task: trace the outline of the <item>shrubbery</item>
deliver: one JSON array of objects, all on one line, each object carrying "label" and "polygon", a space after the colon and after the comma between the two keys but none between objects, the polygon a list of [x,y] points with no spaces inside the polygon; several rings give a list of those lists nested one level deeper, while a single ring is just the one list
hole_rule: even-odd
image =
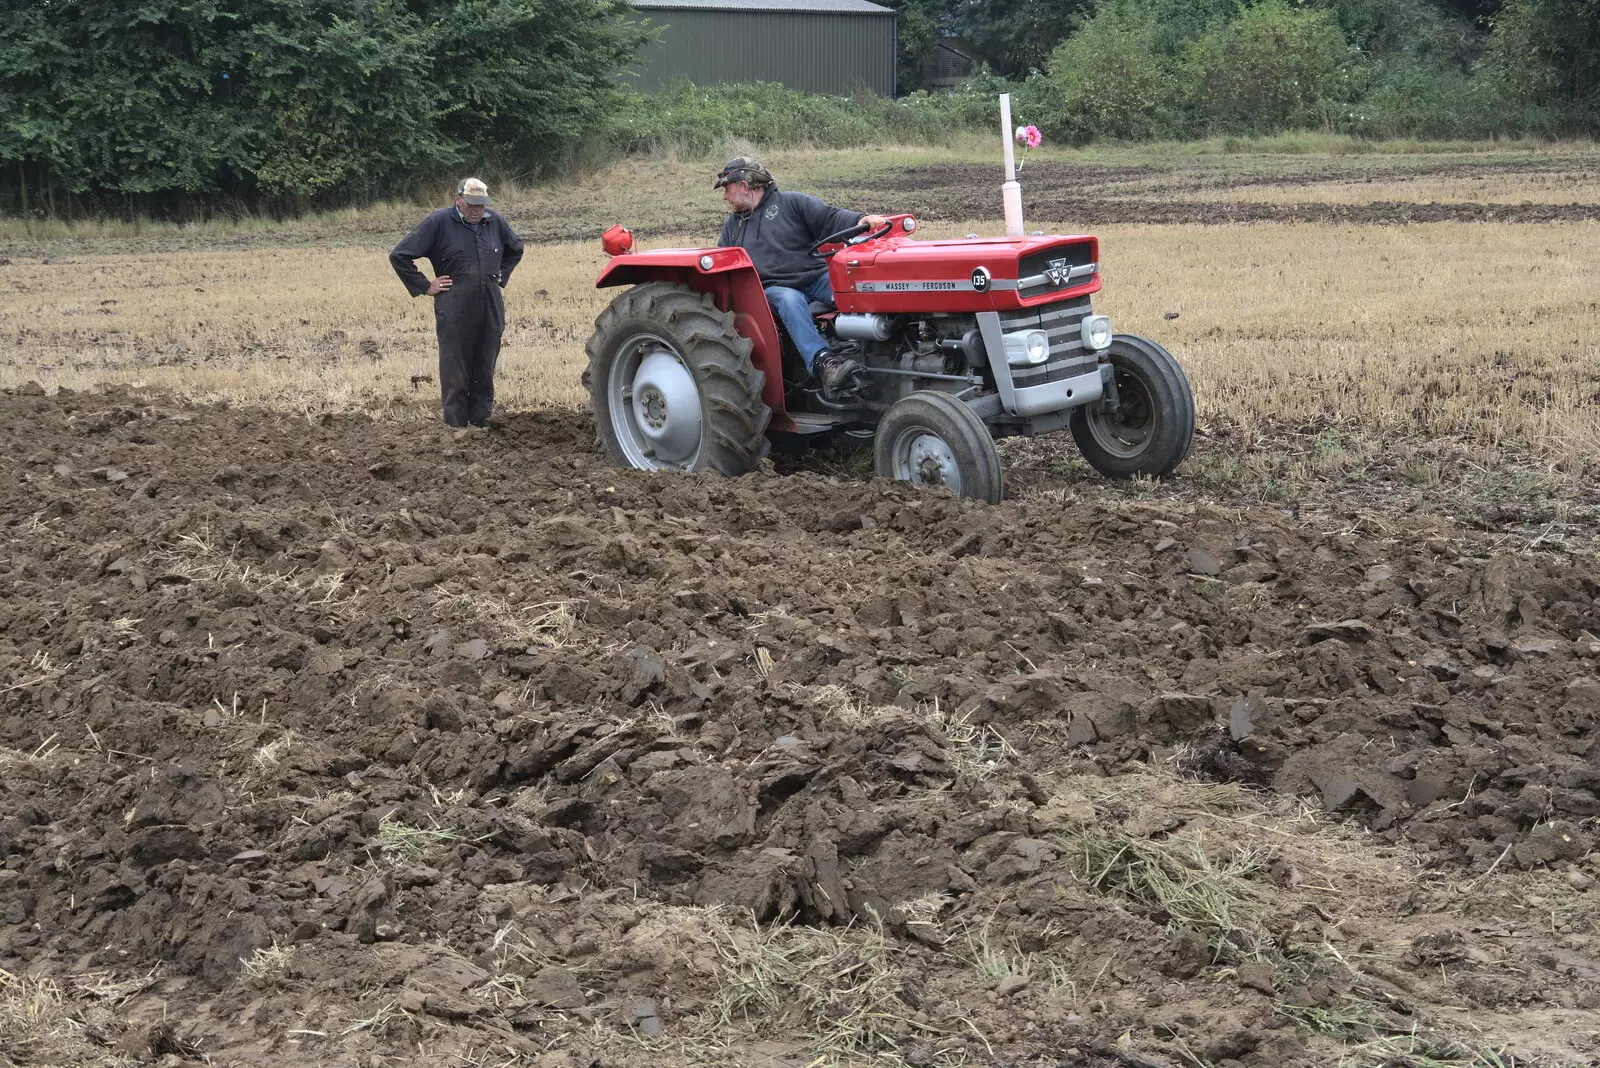
[{"label": "shrubbery", "polygon": [[622,0],[72,0],[7,0],[0,39],[0,203],[67,212],[69,194],[87,208],[170,211],[197,200],[230,199],[293,204],[389,192],[447,166],[491,160],[529,172],[557,166],[605,114],[615,72],[633,53],[643,34],[622,20]]},{"label": "shrubbery", "polygon": [[1286,0],[1264,0],[1242,10],[1231,22],[1214,28],[1189,46],[1185,67],[1196,119],[1213,129],[1247,133],[1268,133],[1296,127],[1329,127],[1336,124],[1337,107],[1351,97],[1350,65],[1357,61],[1332,15],[1328,11],[1290,7]]},{"label": "shrubbery", "polygon": [[[1491,34],[1425,0],[1100,0],[1081,5],[1092,12],[1051,54],[1046,68],[1014,80],[983,73],[951,91],[910,93],[892,101],[867,94],[851,98],[800,94],[772,84],[704,87],[678,85],[651,97],[628,93],[595,134],[613,150],[633,151],[675,146],[701,152],[734,137],[762,145],[858,145],[882,142],[938,143],[957,131],[991,131],[998,125],[998,94],[1010,91],[1017,120],[1037,123],[1055,144],[1262,135],[1300,129],[1364,137],[1473,138],[1525,134],[1555,136],[1600,133],[1600,0],[1506,0]],[[911,19],[925,18],[929,1],[897,5]]]},{"label": "shrubbery", "polygon": [[1048,113],[1031,113],[1046,131],[1073,142],[1267,134],[1292,129],[1310,129],[1367,137],[1469,138],[1520,134],[1553,135],[1592,134],[1600,129],[1600,0],[1507,0],[1490,35],[1446,14],[1427,0],[1258,0],[1240,5],[1218,0],[1102,0],[1093,14],[1052,56],[1047,77],[1057,91],[1032,94]]},{"label": "shrubbery", "polygon": [[895,101],[869,94],[857,98],[802,94],[772,83],[702,87],[680,82],[649,96],[628,92],[603,123],[600,134],[612,151],[635,152],[674,148],[696,153],[707,152],[732,139],[744,139],[763,146],[804,144],[854,146],[886,141],[930,143],[947,136],[951,102],[921,94]]},{"label": "shrubbery", "polygon": [[1078,142],[1099,139],[1144,140],[1174,136],[1184,125],[1182,81],[1171,57],[1158,53],[1150,23],[1144,17],[1110,8],[1061,45],[1052,56],[1047,84],[1058,94],[1034,92],[1034,102],[1047,110],[1035,118],[1057,136]]},{"label": "shrubbery", "polygon": [[1600,131],[1600,0],[1507,0],[1498,15],[1486,65],[1499,96],[1519,109],[1529,109],[1554,126]]},{"label": "shrubbery", "polygon": [[[1053,144],[1260,135],[1295,129],[1368,137],[1467,138],[1528,133],[1552,136],[1600,132],[1600,0],[1477,0],[1499,8],[1490,32],[1428,0],[1012,0],[991,10],[1023,13],[997,37],[1012,65],[1045,52],[1012,39],[1020,25],[1035,37],[1064,34],[1043,67],[1011,81],[984,73],[951,92],[914,92],[897,99],[806,95],[769,84],[705,87],[679,85],[648,97],[618,86],[617,75],[645,35],[624,21],[622,0],[11,0],[0,26],[0,205],[58,214],[78,209],[179,214],[227,202],[298,208],[404,191],[445,171],[479,167],[528,179],[622,153],[675,147],[705,153],[734,138],[765,146],[939,143],[965,131],[994,132],[999,92],[1012,92],[1014,118],[1040,126]],[[927,51],[946,0],[893,0]]]},{"label": "shrubbery", "polygon": [[675,149],[695,153],[708,152],[734,139],[765,147],[784,146],[851,147],[882,143],[939,144],[967,131],[999,132],[999,93],[1012,92],[1016,116],[1058,112],[1058,91],[1047,79],[1039,78],[1016,84],[991,75],[981,75],[946,93],[914,92],[893,100],[866,93],[851,97],[802,94],[774,84],[698,86],[680,82],[649,96],[629,92],[595,131],[601,145],[610,153]]}]

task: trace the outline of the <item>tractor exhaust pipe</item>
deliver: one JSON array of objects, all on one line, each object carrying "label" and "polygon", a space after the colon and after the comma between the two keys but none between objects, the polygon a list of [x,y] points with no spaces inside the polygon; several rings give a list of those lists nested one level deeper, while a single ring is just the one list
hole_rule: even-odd
[{"label": "tractor exhaust pipe", "polygon": [[1020,183],[1016,180],[1014,154],[1014,131],[1012,125],[1009,93],[1000,94],[1001,120],[1006,179],[1002,187],[1002,194],[1006,232],[1008,237],[1020,237],[1024,234]]}]

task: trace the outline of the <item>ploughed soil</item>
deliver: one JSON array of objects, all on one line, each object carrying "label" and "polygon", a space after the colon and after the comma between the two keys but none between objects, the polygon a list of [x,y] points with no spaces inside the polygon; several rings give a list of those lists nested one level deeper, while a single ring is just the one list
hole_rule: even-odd
[{"label": "ploughed soil", "polygon": [[[1588,1064],[1600,1053],[1595,821],[1600,812],[1600,577],[1591,558],[1410,512],[1372,520],[1043,487],[996,507],[810,469],[741,478],[647,476],[606,466],[581,411],[515,414],[490,431],[192,406],[158,394],[0,396],[0,969],[0,1060],[18,1064],[481,1065],[900,1064],[1061,1065]],[[25,987],[58,1015],[28,1031],[14,1001]]]},{"label": "ploughed soil", "polygon": [[[1302,203],[1206,200],[1207,192],[1260,185],[1299,187],[1323,182],[1404,181],[1456,177],[1481,178],[1498,173],[1559,175],[1592,178],[1595,168],[1593,159],[1553,157],[1501,162],[1441,158],[1351,159],[1343,164],[1321,156],[1314,161],[1275,160],[1272,169],[1253,172],[1235,167],[1208,171],[1149,166],[1104,166],[1043,159],[1023,167],[1029,217],[1043,219],[1069,219],[1086,226],[1138,223],[1182,223],[1303,222],[1357,224],[1387,224],[1453,221],[1539,223],[1600,219],[1600,204],[1576,202],[1565,204],[1387,201],[1345,204],[1308,200]],[[925,219],[959,220],[991,217],[995,202],[996,168],[980,163],[952,163],[885,170],[870,180],[849,182],[849,191]]]}]

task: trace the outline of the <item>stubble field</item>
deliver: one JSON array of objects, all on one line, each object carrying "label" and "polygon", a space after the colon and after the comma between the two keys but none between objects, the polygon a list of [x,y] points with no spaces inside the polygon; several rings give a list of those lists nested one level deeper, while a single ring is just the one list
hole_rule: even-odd
[{"label": "stubble field", "polygon": [[[1600,1064],[1600,931],[1596,931],[1600,582],[1593,555],[1600,417],[1600,206],[1590,146],[1409,155],[1045,155],[1023,174],[1031,226],[1100,234],[1109,314],[1181,356],[1201,406],[1201,438],[1182,476],[1162,485],[1102,483],[1058,440],[1006,443],[1009,499],[993,509],[870,480],[856,455],[805,456],[736,482],[614,472],[595,451],[577,383],[601,257],[588,233],[634,221],[654,245],[693,242],[718,217],[704,162],[634,161],[582,189],[512,191],[505,212],[535,240],[509,292],[501,429],[455,434],[436,425],[431,317],[393,278],[383,253],[421,209],[394,206],[275,227],[0,229],[0,426],[6,542],[0,578],[0,1063],[117,1065],[745,1065],[1502,1066]],[[780,177],[861,208],[918,210],[934,236],[989,231],[987,168],[913,153],[794,153],[772,161]]]}]

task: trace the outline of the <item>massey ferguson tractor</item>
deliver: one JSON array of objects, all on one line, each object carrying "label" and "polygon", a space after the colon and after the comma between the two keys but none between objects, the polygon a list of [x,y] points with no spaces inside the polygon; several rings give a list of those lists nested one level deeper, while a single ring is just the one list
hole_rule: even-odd
[{"label": "massey ferguson tractor", "polygon": [[994,441],[1002,436],[1047,434],[1069,429],[1088,464],[1107,477],[1164,476],[1176,469],[1189,451],[1195,420],[1191,388],[1178,362],[1154,340],[1114,332],[1110,318],[1092,311],[1092,296],[1101,289],[1098,240],[1091,236],[1021,236],[1021,211],[1007,142],[1007,237],[919,241],[914,217],[900,213],[871,233],[856,228],[827,236],[815,247],[826,258],[836,304],[810,308],[833,351],[857,361],[862,368],[848,387],[829,392],[817,384],[771,312],[753,264],[742,247],[633,251],[630,233],[616,226],[604,238],[611,258],[596,287],[627,286],[598,318],[587,348],[587,376],[600,443],[614,464],[649,471],[715,471],[734,476],[757,469],[774,435],[840,434],[873,442],[876,473],[997,504],[1002,497],[1002,467]]}]

